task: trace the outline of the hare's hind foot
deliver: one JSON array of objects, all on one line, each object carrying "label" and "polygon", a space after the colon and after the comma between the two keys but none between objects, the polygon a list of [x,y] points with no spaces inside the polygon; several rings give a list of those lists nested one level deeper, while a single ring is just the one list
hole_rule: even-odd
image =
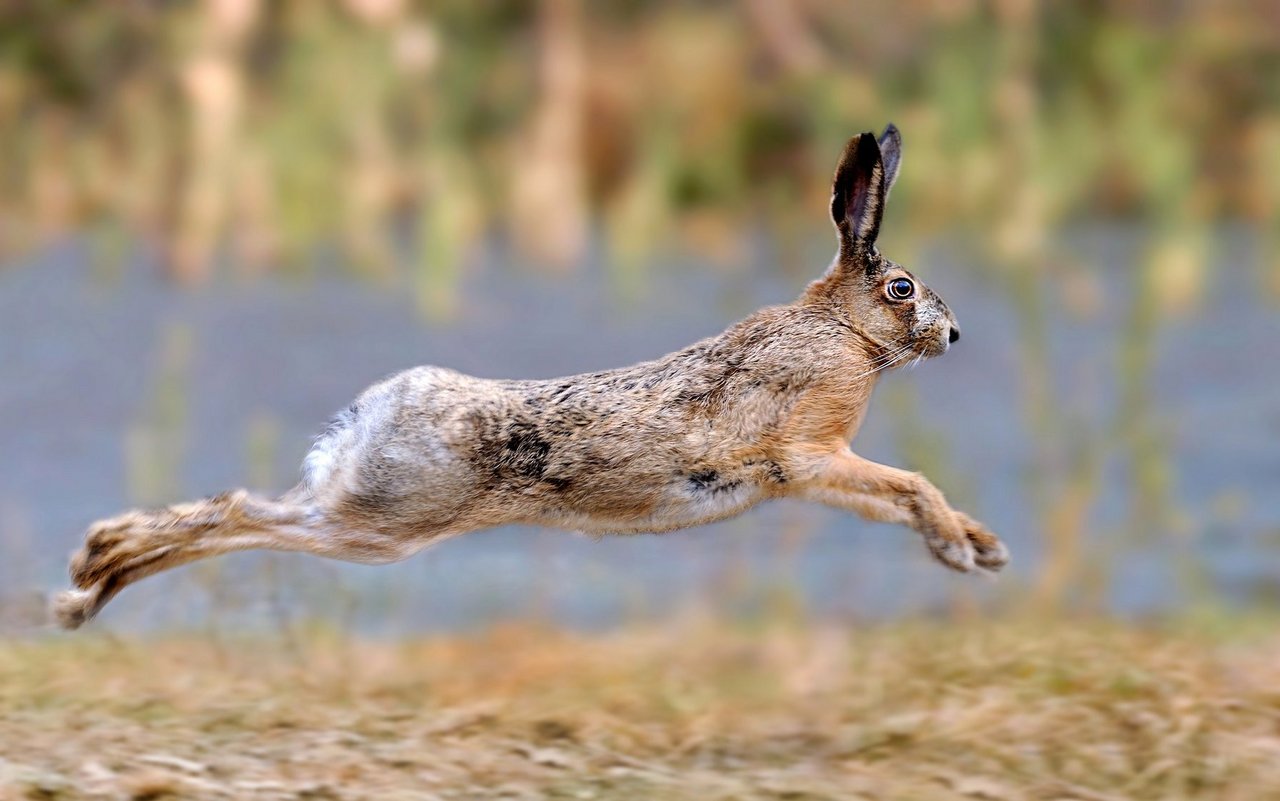
[{"label": "hare's hind foot", "polygon": [[77,629],[93,617],[100,607],[99,601],[102,594],[96,589],[89,590],[71,590],[60,593],[54,597],[51,606],[51,610],[54,620],[61,628],[69,630]]},{"label": "hare's hind foot", "polygon": [[239,490],[202,500],[151,511],[134,511],[92,525],[87,533],[84,546],[71,558],[70,575],[77,589],[57,596],[52,612],[63,628],[76,628],[94,617],[112,598],[129,585],[148,576],[201,559],[235,551],[258,549],[312,553],[319,556],[369,564],[384,564],[406,558],[427,545],[427,538],[406,539],[391,535],[354,530],[336,523],[310,505],[264,499]]},{"label": "hare's hind foot", "polygon": [[307,509],[254,497],[244,490],[235,490],[208,499],[147,511],[133,511],[93,524],[86,533],[84,545],[71,559],[69,574],[76,587],[86,591],[115,575],[134,570],[170,552],[199,545],[207,549],[217,541],[229,539],[233,534],[266,532],[303,521]]},{"label": "hare's hind foot", "polygon": [[128,558],[128,554],[139,546],[133,528],[139,513],[131,512],[124,515],[94,523],[86,533],[84,544],[70,559],[69,574],[74,585],[82,590],[88,590],[114,571],[117,565]]},{"label": "hare's hind foot", "polygon": [[84,546],[71,557],[69,572],[76,589],[56,596],[51,610],[59,625],[73,630],[94,617],[123,588],[144,577],[204,557],[235,550],[279,545],[290,525],[304,519],[308,509],[254,497],[240,489],[200,501],[155,510],[130,512],[93,524],[86,533]]}]

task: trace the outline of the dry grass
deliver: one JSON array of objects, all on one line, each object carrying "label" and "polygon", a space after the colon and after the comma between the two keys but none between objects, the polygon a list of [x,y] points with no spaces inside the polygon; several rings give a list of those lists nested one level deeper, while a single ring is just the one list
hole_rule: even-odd
[{"label": "dry grass", "polygon": [[877,630],[767,627],[752,631],[703,625],[590,637],[520,627],[471,637],[375,644],[316,635],[291,648],[267,642],[169,638],[141,642],[82,637],[0,643],[0,798],[242,798],[1085,799],[1280,799],[1280,639],[1270,632],[1236,639],[1092,623],[1036,626],[919,624]]}]

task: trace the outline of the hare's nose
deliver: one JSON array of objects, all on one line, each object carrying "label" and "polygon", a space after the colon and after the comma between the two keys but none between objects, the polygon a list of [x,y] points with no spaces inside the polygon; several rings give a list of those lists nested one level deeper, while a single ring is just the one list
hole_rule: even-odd
[{"label": "hare's nose", "polygon": [[953,344],[959,340],[961,333],[957,325],[952,325],[949,330],[949,342]]}]

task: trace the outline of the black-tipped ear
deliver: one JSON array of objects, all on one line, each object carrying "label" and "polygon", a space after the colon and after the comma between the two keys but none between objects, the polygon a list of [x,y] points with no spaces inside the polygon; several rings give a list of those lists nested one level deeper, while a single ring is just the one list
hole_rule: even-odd
[{"label": "black-tipped ear", "polygon": [[859,249],[869,249],[875,242],[881,222],[886,187],[880,150],[874,134],[865,132],[847,142],[834,177],[831,204],[832,218],[839,232],[841,255],[851,255]]},{"label": "black-tipped ear", "polygon": [[897,178],[901,162],[901,155],[902,141],[900,132],[893,123],[889,123],[878,139],[878,145],[880,149],[885,177],[885,198],[889,194]]}]

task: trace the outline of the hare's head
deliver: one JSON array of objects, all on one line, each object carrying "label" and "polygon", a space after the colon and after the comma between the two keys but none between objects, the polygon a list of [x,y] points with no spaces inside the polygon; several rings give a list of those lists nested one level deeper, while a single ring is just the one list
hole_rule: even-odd
[{"label": "hare's head", "polygon": [[839,252],[826,276],[812,287],[809,294],[835,303],[839,314],[847,317],[848,324],[880,351],[879,357],[896,362],[942,354],[959,338],[960,329],[948,306],[936,293],[895,262],[881,255],[875,246],[884,206],[901,164],[901,138],[897,128],[890,124],[878,139],[868,131],[848,141],[835,173],[830,211],[839,235]]}]

